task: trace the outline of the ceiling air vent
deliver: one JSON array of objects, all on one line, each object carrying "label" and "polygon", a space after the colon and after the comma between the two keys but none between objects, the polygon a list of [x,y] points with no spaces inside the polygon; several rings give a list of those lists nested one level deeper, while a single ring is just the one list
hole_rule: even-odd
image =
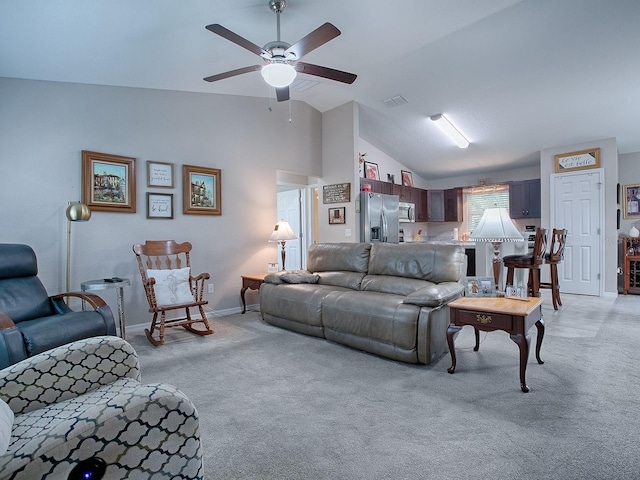
[{"label": "ceiling air vent", "polygon": [[408,103],[406,99],[401,95],[397,95],[384,100],[383,101],[386,107],[391,108]]}]

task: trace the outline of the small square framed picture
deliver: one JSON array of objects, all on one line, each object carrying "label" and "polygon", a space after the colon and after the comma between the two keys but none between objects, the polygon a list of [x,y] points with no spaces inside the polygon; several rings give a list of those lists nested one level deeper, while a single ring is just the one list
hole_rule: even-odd
[{"label": "small square framed picture", "polygon": [[489,297],[496,296],[494,279],[490,277],[467,277],[465,281],[465,296],[470,297]]},{"label": "small square framed picture", "polygon": [[378,165],[378,164],[372,162],[364,161],[364,177],[371,180],[380,180]]},{"label": "small square framed picture", "polygon": [[156,193],[148,192],[146,193],[147,201],[147,219],[173,219],[173,194]]},{"label": "small square framed picture", "polygon": [[334,208],[328,208],[329,218],[329,224],[345,224],[345,207],[338,207]]},{"label": "small square framed picture", "polygon": [[415,186],[413,184],[412,173],[408,171],[402,170],[401,169],[402,185],[404,186],[411,187]]}]

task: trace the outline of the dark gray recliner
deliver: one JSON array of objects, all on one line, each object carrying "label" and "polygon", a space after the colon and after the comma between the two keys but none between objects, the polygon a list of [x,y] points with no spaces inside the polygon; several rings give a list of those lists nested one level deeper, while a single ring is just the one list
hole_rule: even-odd
[{"label": "dark gray recliner", "polygon": [[[105,335],[116,335],[116,328],[112,312],[103,299],[94,294],[82,292],[72,292],[49,296],[39,279],[35,252],[28,245],[18,244],[0,244],[0,369],[16,363],[26,358],[50,349],[81,339]],[[65,301],[65,297],[75,297],[83,299],[93,309],[84,311],[73,311]]]}]

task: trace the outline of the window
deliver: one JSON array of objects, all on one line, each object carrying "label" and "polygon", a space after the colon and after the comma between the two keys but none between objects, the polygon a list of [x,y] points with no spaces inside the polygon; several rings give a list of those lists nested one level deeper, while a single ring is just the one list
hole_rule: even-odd
[{"label": "window", "polygon": [[469,188],[465,190],[466,196],[468,227],[469,231],[473,232],[480,220],[486,208],[497,207],[503,207],[509,210],[509,189],[508,185],[490,185],[492,186],[475,187]]}]

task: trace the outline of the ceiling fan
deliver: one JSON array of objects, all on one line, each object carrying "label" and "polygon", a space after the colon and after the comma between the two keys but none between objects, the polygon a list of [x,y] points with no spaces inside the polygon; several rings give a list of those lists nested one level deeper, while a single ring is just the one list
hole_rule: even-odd
[{"label": "ceiling fan", "polygon": [[290,99],[289,86],[295,78],[298,72],[325,78],[344,83],[352,84],[358,76],[351,73],[299,61],[303,56],[340,35],[340,30],[330,23],[325,23],[292,45],[280,40],[280,15],[285,8],[286,0],[270,0],[267,5],[277,16],[277,40],[268,43],[262,48],[218,24],[207,25],[206,29],[238,45],[263,58],[265,64],[245,67],[204,78],[208,83],[235,76],[260,70],[265,81],[275,88],[277,101],[285,101]]}]

